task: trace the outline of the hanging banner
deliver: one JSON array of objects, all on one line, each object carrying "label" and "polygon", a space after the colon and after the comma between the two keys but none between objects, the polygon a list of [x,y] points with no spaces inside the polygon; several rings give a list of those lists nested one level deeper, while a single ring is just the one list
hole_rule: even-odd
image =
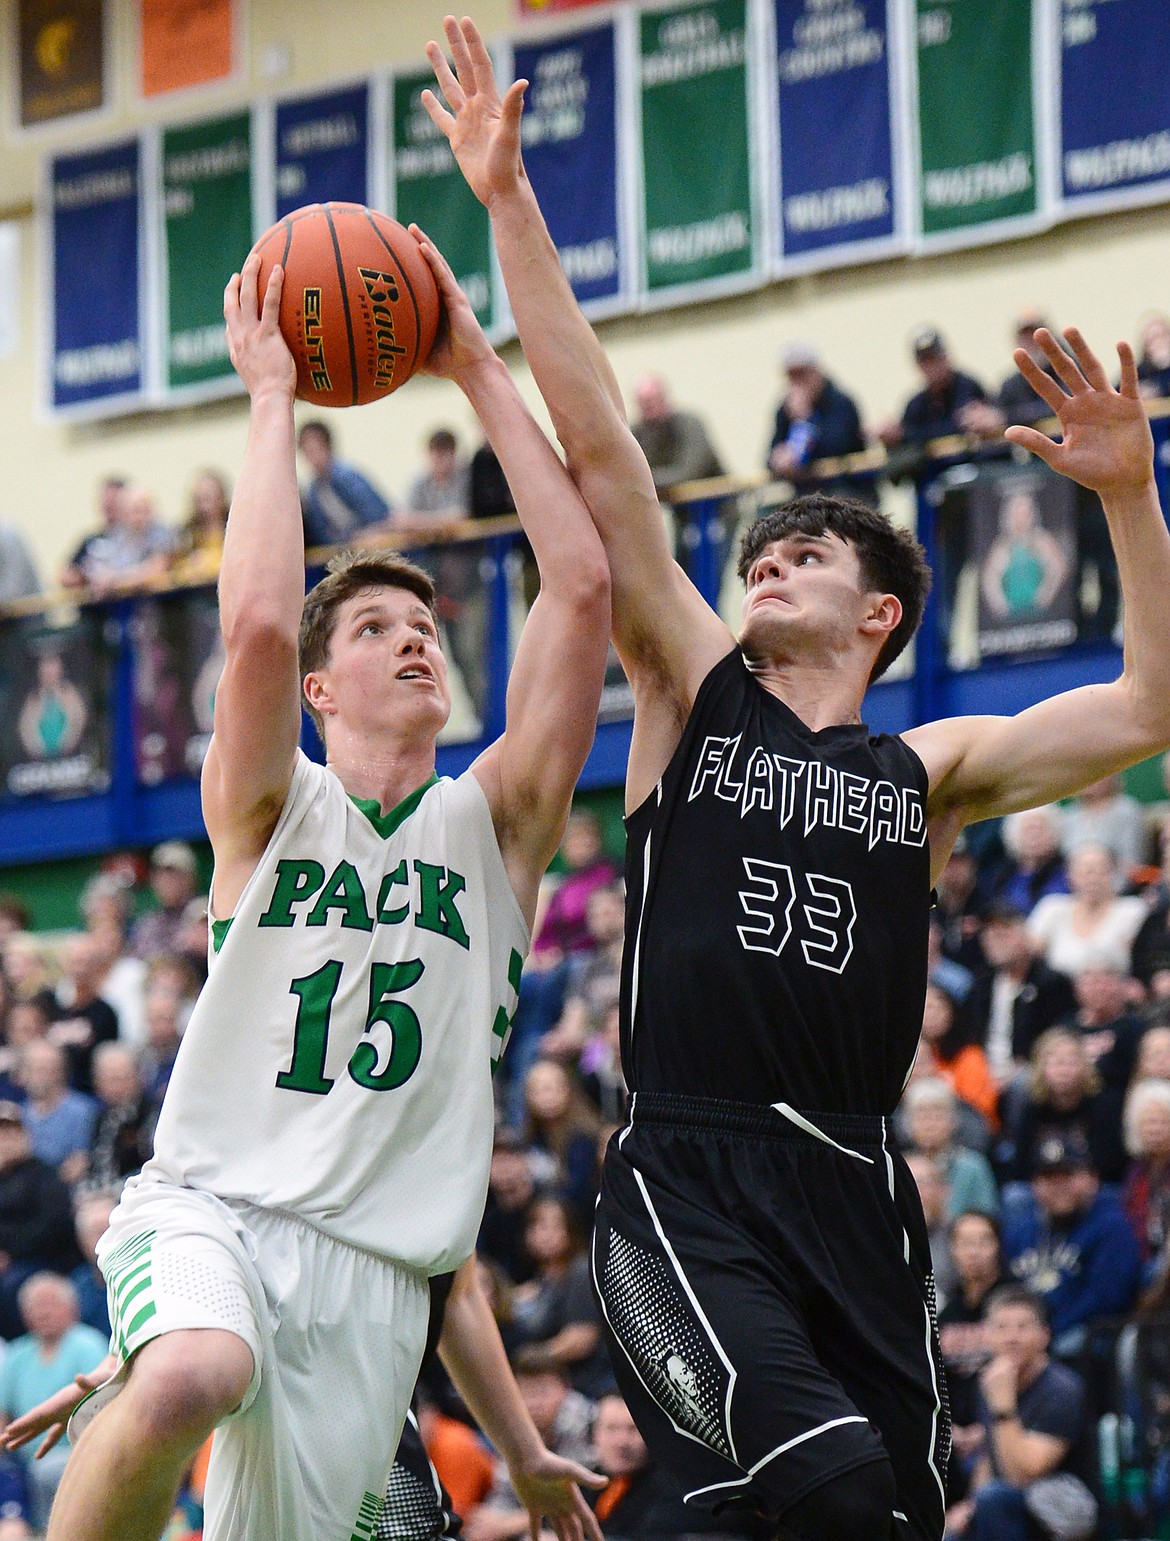
[{"label": "hanging banner", "polygon": [[1076,639],[1076,487],[1068,480],[1041,469],[1031,470],[987,468],[966,488],[973,555],[978,575],[978,649],[980,658],[1009,654],[1040,653],[1067,646]]},{"label": "hanging banner", "polygon": [[524,162],[574,294],[580,303],[615,302],[622,292],[622,267],[618,217],[615,31],[610,25],[535,43],[517,44],[514,51],[514,76],[530,80],[522,126]]},{"label": "hanging banner", "polygon": [[164,131],[162,142],[162,159],[165,265],[166,386],[172,390],[238,380],[229,360],[223,317],[223,289],[230,275],[239,269],[252,243],[251,120],[246,111],[228,117]]},{"label": "hanging banner", "polygon": [[1062,137],[1062,191],[1069,215],[1170,198],[1170,75],[1166,69],[1167,7],[1163,0],[1064,0],[1062,23],[1061,121]]},{"label": "hanging banner", "polygon": [[1032,4],[1025,0],[917,0],[918,123],[920,147],[920,228],[925,238],[950,236],[949,245],[1003,237],[1006,223],[1019,228],[1040,223],[1032,52]]},{"label": "hanging banner", "polygon": [[141,93],[146,98],[228,78],[235,68],[236,0],[139,0],[141,75]]},{"label": "hanging banner", "polygon": [[141,310],[139,193],[140,149],[136,139],[95,151],[53,159],[50,168],[51,339],[50,348],[50,409],[110,409],[130,405],[141,396],[144,384]]},{"label": "hanging banner", "polygon": [[30,126],[101,108],[104,104],[105,38],[105,7],[102,0],[19,0],[17,15],[19,70],[19,119],[21,126]]},{"label": "hanging banner", "polygon": [[713,0],[681,9],[644,11],[639,18],[639,74],[642,133],[644,238],[642,284],[651,293],[687,287],[690,294],[728,287],[729,277],[752,274],[756,241],[747,69],[747,0]]},{"label": "hanging banner", "polygon": [[887,0],[840,0],[828,7],[820,0],[775,0],[780,163],[779,238],[777,244],[785,268],[823,266],[864,259],[904,247],[904,237],[899,228],[894,124],[891,115],[893,64]]},{"label": "hanging banner", "polygon": [[225,663],[215,590],[203,589],[156,599],[145,599],[136,604],[132,626],[134,681],[134,732],[136,779],[145,786],[180,777],[198,778],[212,733],[215,692]]},{"label": "hanging banner", "polygon": [[429,117],[419,98],[423,87],[434,87],[434,72],[395,76],[392,85],[389,158],[391,189],[390,212],[404,226],[414,221],[429,235],[448,260],[480,323],[487,328],[492,318],[491,245],[489,216],[460,174],[445,136]]},{"label": "hanging banner", "polygon": [[276,177],[277,219],[308,203],[331,201],[368,203],[369,87],[364,83],[342,90],[280,102],[276,109]]},{"label": "hanging banner", "polygon": [[36,795],[77,796],[106,790],[110,784],[111,740],[109,711],[110,659],[104,636],[105,616],[89,611],[81,619],[66,627],[51,627],[39,616],[0,625],[0,796],[20,798]]}]

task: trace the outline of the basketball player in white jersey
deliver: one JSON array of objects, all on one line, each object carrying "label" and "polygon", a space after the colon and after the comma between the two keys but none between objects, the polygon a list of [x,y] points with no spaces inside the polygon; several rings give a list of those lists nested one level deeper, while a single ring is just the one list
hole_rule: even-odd
[{"label": "basketball player in white jersey", "polygon": [[[456,381],[477,413],[510,481],[541,572],[541,590],[516,648],[503,735],[457,780],[435,778],[435,742],[451,707],[427,575],[389,551],[341,559],[306,600],[293,419],[294,362],[279,332],[280,271],[259,296],[255,258],[227,285],[225,308],[231,357],[251,396],[250,430],[222,556],[220,611],[226,654],[202,785],[204,814],[216,861],[211,901],[215,938],[210,974],[184,1038],[157,1131],[154,1158],[128,1187],[99,1250],[121,1370],[74,1418],[97,1408],[75,1446],[49,1525],[51,1541],[157,1541],[189,1458],[219,1425],[207,1485],[207,1541],[365,1541],[373,1532],[427,1334],[430,1276],[451,1272],[471,1254],[486,1194],[493,1116],[491,1073],[507,1035],[541,877],[560,840],[576,780],[592,741],[608,643],[609,589],[603,550],[581,499],[485,338],[445,262],[416,231],[440,287],[447,323],[427,369]],[[327,765],[318,767],[298,750],[302,696],[323,733]]]},{"label": "basketball player in white jersey", "polygon": [[616,1377],[649,1446],[697,1508],[738,1505],[762,1515],[785,1541],[940,1541],[948,1424],[937,1372],[929,1251],[913,1179],[885,1136],[920,1026],[930,889],[964,824],[1060,798],[1170,745],[1170,541],[1155,487],[1152,439],[1129,345],[1119,344],[1120,390],[1077,330],[1036,334],[1052,375],[1019,350],[1014,361],[1062,425],[1059,443],[1026,426],[1007,430],[1012,441],[1101,496],[1125,597],[1125,657],[1121,677],[1047,699],[1014,717],[968,716],[921,725],[896,738],[869,733],[861,717],[866,686],[913,634],[925,597],[910,540],[869,509],[824,496],[799,500],[763,519],[746,535],[739,566],[747,587],[741,633],[735,638],[670,557],[652,476],[626,424],[614,372],[575,302],[521,161],[522,81],[498,93],[490,58],[474,25],[445,18],[455,73],[436,44],[427,49],[448,108],[429,92],[422,98],[490,218],[518,332],[572,472],[604,539],[613,578],[614,639],[634,690],[635,717],[627,779],[627,967],[623,979],[622,1063],[632,1095],[629,1124],[608,1146],[595,1232],[594,1270]]}]

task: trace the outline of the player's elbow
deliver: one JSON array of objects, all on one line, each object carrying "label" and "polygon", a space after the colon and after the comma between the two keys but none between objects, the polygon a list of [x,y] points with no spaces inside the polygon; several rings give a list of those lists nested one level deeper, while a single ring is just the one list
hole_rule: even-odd
[{"label": "player's elbow", "polygon": [[1164,668],[1160,668],[1156,678],[1130,673],[1126,679],[1129,689],[1132,719],[1147,757],[1170,749],[1170,684]]},{"label": "player's elbow", "polygon": [[609,567],[599,542],[595,542],[597,549],[588,560],[582,560],[574,564],[567,587],[566,598],[574,610],[578,623],[583,626],[603,626],[608,632],[611,610],[611,585]]},{"label": "player's elbow", "polygon": [[221,606],[221,620],[225,649],[229,658],[246,658],[252,663],[266,662],[275,668],[288,663],[297,653],[297,626],[288,614],[259,596],[251,602],[225,611]]}]

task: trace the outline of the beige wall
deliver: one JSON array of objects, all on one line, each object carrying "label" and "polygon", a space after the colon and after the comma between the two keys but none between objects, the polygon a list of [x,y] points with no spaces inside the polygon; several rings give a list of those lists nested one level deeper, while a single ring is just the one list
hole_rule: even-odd
[{"label": "beige wall", "polygon": [[[1134,334],[1147,310],[1170,307],[1170,210],[1162,208],[1077,223],[1032,239],[950,256],[887,262],[784,282],[736,299],[606,324],[600,330],[625,388],[645,369],[663,373],[680,403],[704,413],[731,470],[749,475],[759,468],[777,395],[776,350],[797,336],[817,342],[832,374],[858,397],[868,421],[896,411],[916,383],[906,339],[925,320],[943,328],[958,361],[993,387],[1009,371],[1010,321],[1020,308],[1041,305],[1058,324],[1076,320],[1099,347]],[[94,484],[108,470],[127,472],[156,490],[164,516],[179,519],[192,473],[206,464],[233,473],[243,451],[245,406],[237,401],[72,428],[43,422],[36,409],[37,263],[30,205],[40,153],[78,142],[76,128],[21,140],[12,134],[11,83],[5,77],[0,88],[0,211],[20,214],[22,251],[21,346],[17,356],[0,362],[0,418],[5,472],[0,514],[24,529],[47,575],[91,523]],[[246,0],[245,80],[191,99],[170,99],[135,116],[125,108],[100,126],[103,133],[149,117],[172,120],[233,105],[252,94],[357,74],[383,64],[415,61],[441,19],[439,10],[385,0]],[[343,455],[367,467],[392,495],[401,496],[422,459],[422,442],[431,427],[448,422],[474,443],[473,420],[453,386],[422,379],[382,404],[334,415]],[[116,99],[127,105],[132,96],[133,5],[111,0],[118,42]],[[271,80],[262,74],[262,60],[272,44],[288,46],[292,72]],[[509,25],[504,0],[491,0],[475,10],[488,33]],[[531,386],[515,348],[507,354],[531,400]],[[8,24],[15,0],[0,0]]]}]

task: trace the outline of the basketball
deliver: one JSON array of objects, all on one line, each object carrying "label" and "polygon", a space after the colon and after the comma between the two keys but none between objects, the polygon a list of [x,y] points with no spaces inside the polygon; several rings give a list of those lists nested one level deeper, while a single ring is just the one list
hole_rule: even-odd
[{"label": "basketball", "polygon": [[259,292],[262,297],[274,264],[285,269],[279,326],[297,365],[297,397],[320,406],[338,407],[365,404],[385,396],[405,383],[425,360],[433,343],[441,308],[437,285],[418,245],[405,228],[382,213],[357,204],[331,202],[298,208],[271,227],[252,248],[260,257]]}]

